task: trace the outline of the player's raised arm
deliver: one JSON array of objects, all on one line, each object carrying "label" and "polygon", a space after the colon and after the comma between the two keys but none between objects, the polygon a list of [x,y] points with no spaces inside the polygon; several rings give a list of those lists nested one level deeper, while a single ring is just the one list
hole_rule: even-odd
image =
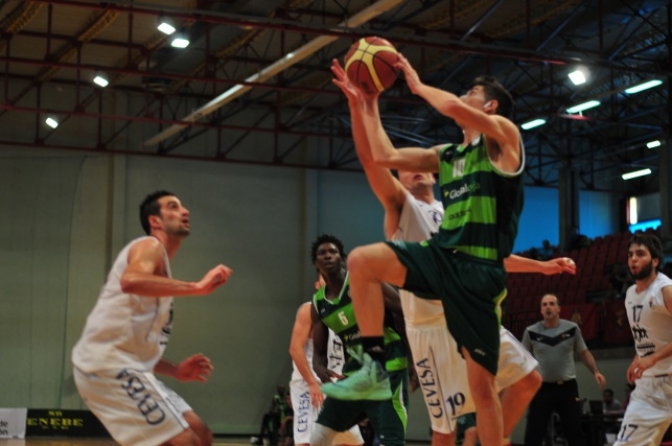
[{"label": "player's raised arm", "polygon": [[351,123],[354,143],[357,155],[364,169],[369,185],[385,210],[385,220],[384,225],[386,236],[393,234],[398,225],[398,220],[405,201],[407,192],[399,182],[391,173],[389,169],[380,166],[374,162],[365,130],[363,125],[361,112],[362,108],[357,105],[363,101],[363,93],[352,84],[338,61],[334,59],[331,69],[335,77],[333,81],[347,97],[351,116]]},{"label": "player's raised arm", "polygon": [[521,146],[520,133],[516,125],[508,119],[495,113],[500,105],[497,99],[487,99],[481,109],[471,106],[467,103],[469,95],[482,94],[478,89],[472,88],[465,96],[461,98],[449,92],[424,84],[420,79],[418,74],[405,57],[400,54],[397,66],[403,71],[410,90],[424,99],[438,111],[442,114],[453,119],[463,128],[468,128],[485,135],[496,142],[503,160],[499,163],[504,165],[507,172],[516,172],[521,164]]},{"label": "player's raised arm", "polygon": [[568,257],[556,258],[545,261],[541,261],[516,255],[512,255],[504,259],[504,267],[508,273],[539,273],[547,275],[561,274],[563,273],[576,274],[576,265],[574,261]]},{"label": "player's raised arm", "polygon": [[130,250],[128,256],[128,265],[120,279],[121,288],[123,292],[148,297],[176,297],[202,295],[208,294],[218,287],[224,284],[232,273],[231,269],[223,265],[219,265],[212,269],[199,282],[188,282],[165,277],[162,272],[165,268],[164,261],[165,252],[163,246],[159,240],[154,238],[148,238],[137,242]]},{"label": "player's raised arm", "polygon": [[378,103],[377,99],[366,97],[358,106],[362,115],[362,123],[365,130],[371,151],[372,158],[376,164],[392,169],[407,170],[418,172],[438,172],[438,146],[431,149],[413,148],[395,149],[384,129],[379,115]]}]

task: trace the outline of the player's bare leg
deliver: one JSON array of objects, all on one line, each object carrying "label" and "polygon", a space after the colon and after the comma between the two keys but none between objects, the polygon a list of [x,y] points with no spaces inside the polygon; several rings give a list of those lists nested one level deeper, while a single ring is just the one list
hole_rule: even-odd
[{"label": "player's bare leg", "polygon": [[189,429],[185,429],[185,430],[162,445],[163,446],[203,446],[197,434],[193,430]]},{"label": "player's bare leg", "polygon": [[406,273],[406,269],[401,263],[392,249],[384,243],[376,243],[376,244],[355,248],[348,257],[348,268],[350,279],[351,297],[362,337],[383,336],[384,303],[381,286],[383,282],[390,283],[399,287],[403,285]]},{"label": "player's bare leg", "polygon": [[448,434],[441,433],[434,431],[432,431],[431,446],[455,446],[456,434],[455,432]]},{"label": "player's bare leg", "polygon": [[501,396],[501,403],[503,415],[503,429],[505,438],[510,438],[513,430],[520,420],[542,383],[541,375],[535,369],[533,371],[509,387],[503,390]]},{"label": "player's bare leg", "polygon": [[503,434],[503,428],[502,411],[500,401],[496,391],[495,382],[495,376],[482,366],[473,360],[466,349],[462,347],[462,352],[465,358],[467,366],[469,387],[476,407],[476,411],[478,438],[483,446],[502,446]]},{"label": "player's bare leg", "polygon": [[183,413],[183,415],[190,427],[196,434],[199,438],[202,446],[211,446],[213,441],[213,435],[208,427],[198,416],[195,412],[191,411]]}]

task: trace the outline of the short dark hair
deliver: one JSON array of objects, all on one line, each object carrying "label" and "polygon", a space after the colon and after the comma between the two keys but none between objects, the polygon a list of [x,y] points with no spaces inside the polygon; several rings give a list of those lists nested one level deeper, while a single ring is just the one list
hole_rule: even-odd
[{"label": "short dark hair", "polygon": [[560,301],[557,295],[558,294],[556,294],[552,292],[545,292],[547,293],[543,293],[541,299],[546,296],[552,296],[554,297],[556,301],[556,305],[560,306]]},{"label": "short dark hair", "polygon": [[603,395],[606,394],[608,394],[612,396],[613,398],[614,393],[612,389],[608,388],[606,388],[605,390],[604,388]]},{"label": "short dark hair", "polygon": [[312,263],[315,263],[317,254],[317,250],[319,249],[319,246],[325,243],[329,243],[334,244],[337,248],[342,259],[345,260],[347,256],[345,252],[344,246],[341,240],[334,236],[329,234],[322,234],[312,243],[311,250],[311,259]]},{"label": "short dark hair", "polygon": [[496,113],[507,118],[511,118],[513,114],[514,102],[510,93],[493,76],[483,75],[475,78],[472,83],[471,88],[478,86],[482,86],[484,91],[486,100],[496,100],[498,103]]},{"label": "short dark hair", "polygon": [[140,217],[142,228],[147,235],[150,235],[151,229],[149,222],[149,216],[153,215],[160,216],[160,205],[157,200],[165,196],[175,196],[174,194],[165,190],[160,190],[147,195],[140,206]]},{"label": "short dark hair", "polygon": [[646,247],[649,251],[651,255],[652,259],[657,259],[660,261],[656,267],[656,272],[659,272],[661,267],[662,267],[663,253],[662,243],[658,237],[652,234],[642,233],[638,233],[633,235],[630,239],[628,246],[629,247],[633,244],[642,245]]}]

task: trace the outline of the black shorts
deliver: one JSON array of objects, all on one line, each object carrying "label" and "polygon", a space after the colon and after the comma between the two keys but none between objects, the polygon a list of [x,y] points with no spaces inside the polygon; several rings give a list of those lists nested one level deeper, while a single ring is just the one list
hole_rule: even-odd
[{"label": "black shorts", "polygon": [[385,242],[391,247],[400,261],[408,270],[403,288],[422,298],[439,299],[443,302],[445,316],[450,333],[458,344],[458,348],[465,347],[474,361],[480,364],[494,375],[496,374],[499,355],[501,312],[500,304],[506,296],[505,280],[506,274],[502,263],[481,259],[437,246],[430,241],[417,243],[398,241]]},{"label": "black shorts", "polygon": [[357,401],[345,401],[327,397],[316,421],[318,423],[339,432],[345,431],[365,418],[369,418],[374,430],[381,440],[381,444],[388,446],[403,446],[405,442],[405,435],[407,424],[408,400],[408,371],[404,370],[388,372],[393,396],[392,400],[380,401],[361,400]]}]

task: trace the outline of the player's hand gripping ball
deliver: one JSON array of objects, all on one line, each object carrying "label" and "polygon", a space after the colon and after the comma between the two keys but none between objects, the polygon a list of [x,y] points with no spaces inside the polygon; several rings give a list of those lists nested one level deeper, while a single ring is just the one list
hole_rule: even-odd
[{"label": "player's hand gripping ball", "polygon": [[392,86],[396,79],[399,71],[394,65],[398,60],[398,53],[392,44],[386,40],[378,37],[367,37],[361,39],[353,44],[345,56],[344,61],[344,68],[350,81],[358,88],[367,95],[379,93]]}]

